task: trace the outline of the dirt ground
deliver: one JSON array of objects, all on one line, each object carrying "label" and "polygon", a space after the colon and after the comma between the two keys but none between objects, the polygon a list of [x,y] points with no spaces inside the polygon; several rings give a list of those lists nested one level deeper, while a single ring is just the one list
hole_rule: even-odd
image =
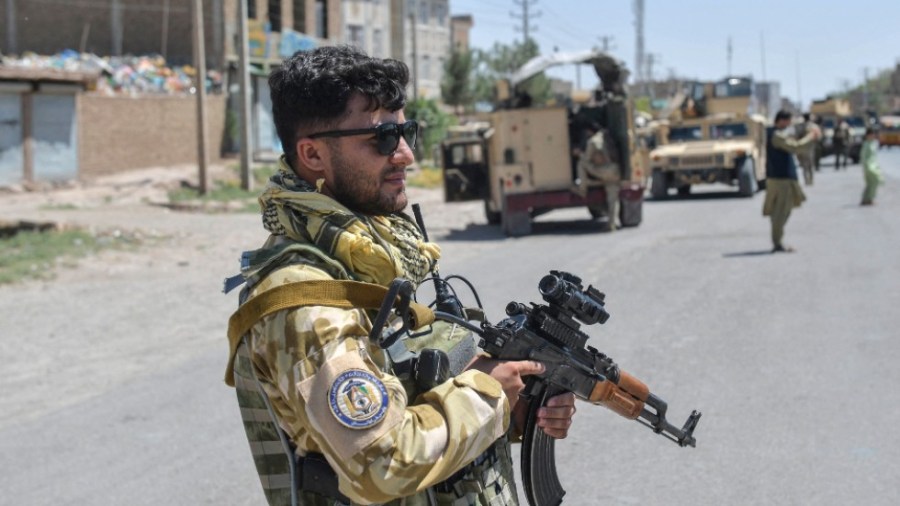
[{"label": "dirt ground", "polygon": [[[78,261],[75,267],[59,267],[53,279],[0,286],[0,320],[4,339],[0,339],[0,359],[4,364],[4,374],[0,376],[0,428],[17,421],[41,417],[77,403],[155,370],[166,369],[205,351],[223,348],[225,323],[236,303],[236,295],[221,296],[222,279],[238,272],[241,251],[258,247],[267,236],[256,213],[179,212],[165,206],[169,189],[197,181],[196,167],[169,167],[144,170],[55,188],[32,191],[17,189],[0,191],[0,221],[47,221],[106,234],[128,234],[141,240],[137,249],[108,250]],[[437,238],[450,227],[464,227],[467,222],[484,220],[481,204],[456,206],[449,213],[440,190],[408,188],[410,201],[422,203],[430,233]],[[225,167],[210,167],[210,178],[224,175]]]}]

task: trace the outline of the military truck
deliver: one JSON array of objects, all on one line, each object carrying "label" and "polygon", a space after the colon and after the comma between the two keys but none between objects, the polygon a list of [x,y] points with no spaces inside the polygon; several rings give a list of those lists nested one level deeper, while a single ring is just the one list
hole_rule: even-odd
[{"label": "military truck", "polygon": [[[590,118],[607,131],[617,154],[622,174],[619,220],[624,227],[638,226],[641,222],[646,173],[638,156],[632,156],[638,146],[632,135],[632,113],[624,85],[628,75],[622,63],[599,51],[592,50],[572,53],[557,53],[532,59],[509,77],[498,84],[495,110],[480,117],[478,121],[453,128],[441,145],[445,198],[447,202],[483,200],[488,223],[501,225],[505,235],[518,236],[531,234],[533,218],[556,209],[584,206],[595,220],[606,215],[606,197],[603,184],[578,174],[576,150],[580,143],[579,118]],[[568,101],[558,104],[534,104],[523,94],[521,85],[548,68],[562,64],[590,64],[601,81],[595,93],[572,93]]]},{"label": "military truck", "polygon": [[731,77],[718,82],[695,82],[687,83],[677,105],[670,110],[668,121],[664,119],[658,131],[657,147],[650,152],[651,179],[650,192],[654,199],[667,199],[670,189],[675,188],[679,195],[688,195],[693,185],[722,183],[737,187],[739,196],[750,197],[765,184],[766,147],[766,119],[760,115],[753,113],[752,79]]},{"label": "military truck", "polygon": [[826,99],[812,101],[809,112],[819,117],[821,123],[823,136],[820,140],[820,157],[830,156],[834,154],[833,138],[835,129],[842,120],[848,124],[850,138],[847,153],[853,163],[859,163],[861,148],[866,128],[866,121],[863,117],[852,114],[850,104],[848,100],[828,96]]}]

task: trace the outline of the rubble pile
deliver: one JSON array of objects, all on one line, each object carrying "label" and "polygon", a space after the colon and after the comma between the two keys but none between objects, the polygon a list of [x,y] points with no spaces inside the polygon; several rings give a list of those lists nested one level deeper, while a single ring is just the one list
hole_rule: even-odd
[{"label": "rubble pile", "polygon": [[[17,58],[2,56],[2,66],[6,67],[38,70],[49,69],[70,72],[97,73],[99,78],[93,91],[110,95],[173,94],[195,93],[193,82],[196,71],[191,65],[172,67],[167,66],[164,57],[157,55],[110,57],[102,57],[89,53],[81,53],[71,50],[66,50],[53,56],[26,53]],[[218,93],[222,91],[222,75],[219,71],[209,70],[206,77],[206,90],[210,93]]]}]

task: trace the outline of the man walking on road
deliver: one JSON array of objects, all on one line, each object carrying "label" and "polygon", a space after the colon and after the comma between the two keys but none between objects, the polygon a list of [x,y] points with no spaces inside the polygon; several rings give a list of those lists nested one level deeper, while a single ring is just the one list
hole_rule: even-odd
[{"label": "man walking on road", "polygon": [[767,141],[766,194],[762,214],[771,218],[771,234],[773,245],[773,252],[791,252],[795,250],[783,244],[784,227],[794,207],[799,207],[806,198],[799,184],[794,156],[812,148],[813,143],[817,141],[820,135],[819,130],[813,130],[800,140],[790,138],[786,130],[791,124],[792,114],[784,109],[776,113],[774,130],[769,132]]}]

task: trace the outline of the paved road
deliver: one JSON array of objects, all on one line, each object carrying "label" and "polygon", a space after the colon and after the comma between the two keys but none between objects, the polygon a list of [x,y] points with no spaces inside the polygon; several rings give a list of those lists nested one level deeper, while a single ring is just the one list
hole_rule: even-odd
[{"label": "paved road", "polygon": [[[557,444],[558,465],[568,504],[892,505],[900,502],[900,432],[895,422],[900,416],[900,310],[900,150],[881,152],[888,179],[875,208],[859,208],[862,179],[858,165],[840,173],[826,166],[808,192],[809,201],[790,218],[786,240],[798,253],[769,255],[768,222],[761,217],[762,194],[746,200],[714,187],[685,199],[645,203],[645,222],[638,228],[603,234],[581,209],[542,215],[532,237],[507,239],[485,224],[476,205],[439,206],[434,193],[416,192],[425,202],[425,221],[444,248],[443,274],[463,274],[475,283],[491,319],[499,319],[508,300],[538,300],[536,282],[550,269],[570,270],[607,293],[608,324],[590,329],[593,343],[669,402],[669,419],[679,425],[693,408],[702,410],[697,449],[681,449],[638,424],[582,403],[570,438]],[[151,222],[165,240],[151,252],[108,254],[52,281],[0,288],[0,360],[4,364],[0,387],[0,505],[148,504],[263,504],[232,394],[221,382],[225,356],[224,327],[235,298],[217,295],[220,280],[235,269],[238,252],[259,242],[258,218],[241,215],[184,215],[130,206],[73,211],[38,209],[21,214],[136,227]]]}]

